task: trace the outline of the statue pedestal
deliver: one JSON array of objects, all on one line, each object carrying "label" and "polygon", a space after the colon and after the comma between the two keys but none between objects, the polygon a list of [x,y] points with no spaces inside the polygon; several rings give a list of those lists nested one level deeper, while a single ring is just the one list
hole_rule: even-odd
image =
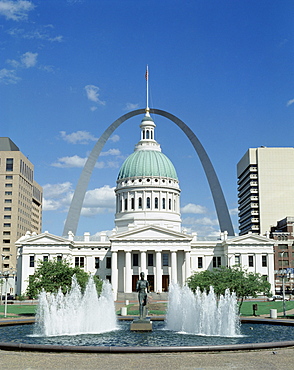
[{"label": "statue pedestal", "polygon": [[151,319],[136,319],[135,321],[134,319],[130,326],[130,330],[133,331],[152,331],[152,322],[149,320]]}]

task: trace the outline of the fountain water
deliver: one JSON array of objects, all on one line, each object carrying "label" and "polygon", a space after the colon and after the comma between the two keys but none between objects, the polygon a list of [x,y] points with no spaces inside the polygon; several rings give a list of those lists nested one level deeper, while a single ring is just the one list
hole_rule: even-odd
[{"label": "fountain water", "polygon": [[72,286],[70,292],[64,295],[60,289],[57,294],[42,292],[39,297],[39,304],[36,316],[36,321],[34,334],[40,336],[49,336],[72,335],[88,333],[89,334],[96,334],[111,331],[117,329],[117,324],[112,289],[111,284],[107,282],[103,282],[102,294],[98,298],[96,287],[92,277],[91,276],[83,295],[79,285],[74,275],[72,282]]},{"label": "fountain water", "polygon": [[221,336],[232,337],[240,335],[240,323],[236,297],[234,293],[230,294],[229,290],[226,290],[225,295],[221,295],[218,300],[211,286],[208,294],[205,292],[201,293],[198,288],[194,294],[186,285],[182,288],[175,284],[170,284],[168,307],[166,318],[166,325],[167,329],[179,332],[211,336]]}]

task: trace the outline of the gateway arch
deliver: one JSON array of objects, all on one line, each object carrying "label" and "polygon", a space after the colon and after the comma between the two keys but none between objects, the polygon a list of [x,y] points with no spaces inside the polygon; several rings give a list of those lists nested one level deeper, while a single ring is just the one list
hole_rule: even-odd
[{"label": "gateway arch", "polygon": [[[231,219],[221,186],[213,166],[205,150],[199,140],[190,128],[181,120],[172,114],[162,110],[149,108],[150,113],[160,115],[174,122],[186,135],[192,144],[199,157],[208,181],[216,210],[220,228],[222,232],[227,231],[229,236],[234,236],[234,232]],[[106,142],[116,129],[125,121],[135,116],[146,113],[146,109],[138,109],[127,113],[116,120],[107,128],[98,140],[90,154],[85,164],[77,184],[64,227],[63,234],[65,237],[71,230],[75,235],[77,229],[81,211],[84,199],[91,175],[100,154]]]}]

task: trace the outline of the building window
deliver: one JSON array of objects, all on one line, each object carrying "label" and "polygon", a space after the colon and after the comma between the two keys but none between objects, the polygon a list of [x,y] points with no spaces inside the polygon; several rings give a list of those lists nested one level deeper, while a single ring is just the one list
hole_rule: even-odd
[{"label": "building window", "polygon": [[235,264],[236,266],[240,266],[241,261],[240,256],[241,255],[235,255]]},{"label": "building window", "polygon": [[5,199],[5,203],[12,203],[12,199]]},{"label": "building window", "polygon": [[142,209],[142,197],[139,197],[138,200],[138,208],[141,209]]},{"label": "building window", "polygon": [[169,266],[169,255],[168,253],[164,253],[162,254],[163,262],[163,266]]},{"label": "building window", "polygon": [[150,197],[147,197],[146,202],[147,209],[150,209]]},{"label": "building window", "polygon": [[4,219],[11,219],[11,215],[4,215]]},{"label": "building window", "polygon": [[162,209],[165,209],[166,207],[166,201],[164,197],[162,200]]},{"label": "building window", "polygon": [[106,275],[106,280],[110,281],[108,282],[111,283],[111,275]]},{"label": "building window", "polygon": [[111,269],[111,257],[106,257],[106,267],[107,269]]},{"label": "building window", "polygon": [[134,210],[135,208],[135,202],[134,198],[131,198],[131,209]]},{"label": "building window", "polygon": [[134,253],[133,256],[133,266],[135,267],[139,266],[139,255],[136,253]]},{"label": "building window", "polygon": [[83,268],[84,266],[84,257],[75,257],[75,267],[79,267]]},{"label": "building window", "polygon": [[127,197],[124,201],[124,207],[125,209],[123,210],[127,211],[128,207],[128,201]]},{"label": "building window", "polygon": [[278,254],[280,255],[278,256],[282,258],[287,257],[288,259],[288,252],[279,252]]},{"label": "building window", "polygon": [[158,209],[158,199],[159,198],[155,197],[155,209]]},{"label": "building window", "polygon": [[6,247],[4,247],[3,250],[3,252],[10,252],[10,248]]},{"label": "building window", "polygon": [[6,236],[11,235],[11,232],[9,231],[3,231],[3,235]]},{"label": "building window", "polygon": [[13,158],[6,158],[6,171],[13,171]]},{"label": "building window", "polygon": [[[62,261],[62,255],[58,255],[57,257],[57,261]],[[82,256],[82,258],[83,258],[83,257]],[[81,267],[82,267],[82,266],[81,265]]]},{"label": "building window", "polygon": [[5,187],[12,187],[12,183],[7,183],[6,182]]},{"label": "building window", "polygon": [[267,255],[262,255],[262,267],[267,267]]},{"label": "building window", "polygon": [[250,267],[254,267],[254,260],[253,255],[249,255],[248,258],[248,266]]},{"label": "building window", "polygon": [[149,254],[148,255],[148,266],[150,267],[154,265],[153,258],[153,254],[151,253]]},{"label": "building window", "polygon": [[3,244],[9,244],[10,243],[10,239],[3,239]]},{"label": "building window", "polygon": [[95,269],[99,269],[100,267],[100,258],[99,257],[95,257]]},{"label": "building window", "polygon": [[4,177],[8,180],[12,180],[13,178],[13,176],[11,175],[6,175],[6,177]]},{"label": "building window", "polygon": [[221,256],[217,256],[213,257],[213,268],[217,268],[221,266]]},{"label": "building window", "polygon": [[169,199],[169,210],[171,210],[171,199]]},{"label": "building window", "polygon": [[11,211],[12,210],[11,207],[4,207],[4,211]]},{"label": "building window", "polygon": [[5,191],[5,195],[7,196],[11,196],[12,195],[12,191]]},{"label": "building window", "polygon": [[3,226],[6,227],[11,227],[11,223],[4,223]]},{"label": "building window", "polygon": [[44,257],[43,255],[43,262],[48,262],[49,258],[49,257],[45,255]]},{"label": "building window", "polygon": [[34,256],[30,256],[29,259],[29,267],[34,267]]},{"label": "building window", "polygon": [[198,257],[198,268],[201,269],[203,268],[203,257]]}]

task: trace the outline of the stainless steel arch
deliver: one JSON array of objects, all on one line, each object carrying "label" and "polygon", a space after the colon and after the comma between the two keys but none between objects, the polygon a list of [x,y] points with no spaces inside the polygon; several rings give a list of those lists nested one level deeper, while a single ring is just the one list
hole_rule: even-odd
[{"label": "stainless steel arch", "polygon": [[[234,236],[234,232],[227,205],[218,178],[211,162],[204,148],[194,133],[185,123],[175,116],[165,111],[151,108],[149,113],[152,113],[163,116],[174,122],[186,135],[189,139],[197,153],[204,169],[210,188],[213,198],[216,210],[221,231],[227,231],[229,236]],[[86,162],[79,179],[68,213],[63,232],[64,236],[68,235],[68,231],[72,231],[75,235],[77,229],[81,211],[85,195],[91,175],[97,160],[106,142],[114,131],[125,121],[132,117],[145,113],[145,109],[137,109],[122,116],[112,123],[101,136],[95,145]]]}]

